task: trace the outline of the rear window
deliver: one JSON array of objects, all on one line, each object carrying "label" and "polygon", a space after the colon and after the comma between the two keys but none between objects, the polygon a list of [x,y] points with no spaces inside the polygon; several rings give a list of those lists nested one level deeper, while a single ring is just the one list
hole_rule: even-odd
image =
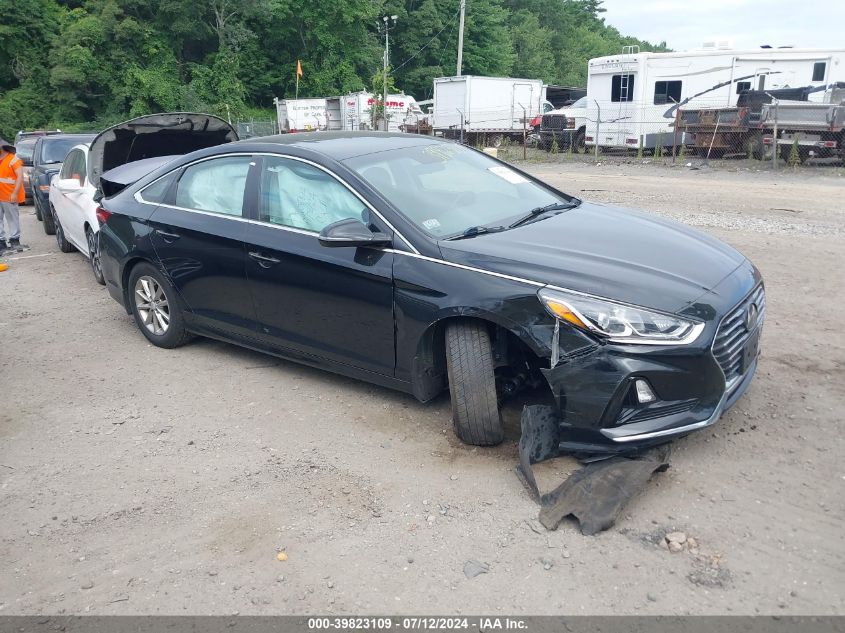
[{"label": "rear window", "polygon": [[635,75],[631,74],[613,75],[611,89],[611,102],[628,102],[633,101],[634,83]]},{"label": "rear window", "polygon": [[29,140],[23,141],[16,145],[16,153],[17,157],[26,162],[31,162],[33,157],[34,148],[36,139]]}]

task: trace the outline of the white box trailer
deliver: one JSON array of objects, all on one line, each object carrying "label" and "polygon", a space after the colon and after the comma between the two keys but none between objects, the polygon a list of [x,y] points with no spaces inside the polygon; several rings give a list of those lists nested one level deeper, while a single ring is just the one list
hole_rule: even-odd
[{"label": "white box trailer", "polygon": [[820,86],[845,79],[845,49],[803,49],[791,48],[738,50],[717,48],[665,53],[639,52],[638,47],[626,47],[622,54],[591,59],[588,64],[586,144],[604,147],[629,148],[667,146],[684,142],[683,133],[674,131],[676,112],[679,107],[687,109],[735,106],[739,93],[751,89],[760,90],[807,86]]},{"label": "white box trailer", "polygon": [[[313,98],[294,100],[275,100],[279,129],[283,132],[334,130],[344,130],[348,131],[377,129],[372,122],[372,109],[377,100],[373,94],[361,91],[343,96],[322,98]],[[387,104],[388,131],[399,132],[404,124],[414,124],[423,114],[414,97],[403,93],[388,95]]]},{"label": "white box trailer", "polygon": [[433,129],[436,134],[459,139],[462,129],[466,139],[470,142],[483,135],[496,138],[505,137],[521,138],[524,130],[530,131],[531,120],[544,112],[545,86],[541,80],[498,77],[468,76],[443,77],[434,79]]},{"label": "white box trailer", "polygon": [[278,124],[281,132],[314,131],[326,128],[327,112],[327,98],[305,98],[303,99],[273,99],[276,106]]},{"label": "white box trailer", "polygon": [[[372,111],[377,102],[377,97],[371,93],[362,91],[339,97],[328,99],[329,123],[328,129],[335,129],[348,131],[378,129],[378,122],[372,122]],[[388,122],[388,132],[401,132],[404,124],[413,124],[423,116],[422,111],[413,96],[402,93],[388,95],[386,102],[386,110]]]}]

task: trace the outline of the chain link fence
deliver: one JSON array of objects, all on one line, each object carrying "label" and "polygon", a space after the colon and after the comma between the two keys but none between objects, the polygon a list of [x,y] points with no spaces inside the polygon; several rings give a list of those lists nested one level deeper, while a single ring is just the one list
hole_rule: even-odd
[{"label": "chain link fence", "polygon": [[255,121],[256,120],[244,121],[238,120],[236,124],[236,130],[240,139],[245,139],[273,135],[278,133],[278,129],[275,120],[271,120]]},{"label": "chain link fence", "polygon": [[793,99],[779,99],[768,93],[745,93],[736,106],[726,106],[723,102],[697,100],[694,107],[687,105],[626,102],[592,102],[584,111],[546,114],[528,139],[529,144],[552,154],[591,157],[603,160],[619,157],[666,160],[734,161],[747,160],[761,167],[797,166],[802,164],[842,166],[845,159],[845,87],[826,96],[825,103],[800,100],[801,94],[789,95]]}]

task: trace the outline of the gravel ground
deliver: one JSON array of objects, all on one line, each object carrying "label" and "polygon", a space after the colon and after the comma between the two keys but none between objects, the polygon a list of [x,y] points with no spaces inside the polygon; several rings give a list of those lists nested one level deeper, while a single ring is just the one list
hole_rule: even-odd
[{"label": "gravel ground", "polygon": [[[24,239],[33,250],[8,260],[10,270],[0,273],[0,340],[4,370],[0,374],[0,614],[53,614],[510,613],[521,614],[845,614],[845,455],[841,430],[845,336],[835,321],[845,310],[843,177],[813,169],[781,174],[677,169],[643,165],[529,164],[527,168],[578,196],[640,208],[694,224],[736,246],[760,267],[768,284],[768,313],[759,373],[747,394],[715,427],[675,442],[671,470],[661,474],[627,507],[614,529],[585,538],[569,519],[554,533],[536,524],[537,509],[514,474],[519,405],[507,407],[508,440],[493,450],[462,446],[451,432],[447,396],[425,406],[410,397],[206,339],[169,352],[149,346],[132,321],[93,279],[82,255],[61,253],[27,209],[23,219]],[[537,468],[542,489],[550,489],[578,465],[562,457]],[[470,559],[490,567],[470,579],[463,570]]]}]

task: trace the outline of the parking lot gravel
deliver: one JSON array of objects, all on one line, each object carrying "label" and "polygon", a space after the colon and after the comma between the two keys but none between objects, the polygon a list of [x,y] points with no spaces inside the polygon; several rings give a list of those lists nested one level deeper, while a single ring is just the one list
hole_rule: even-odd
[{"label": "parking lot gravel", "polygon": [[[448,613],[481,614],[844,614],[845,610],[845,458],[842,417],[845,400],[845,334],[838,320],[845,312],[845,178],[840,170],[801,169],[777,174],[629,164],[528,164],[526,168],[578,197],[639,208],[697,226],[735,246],[759,266],[767,283],[767,314],[759,373],[746,395],[716,426],[674,442],[672,465],[629,504],[613,529],[588,538],[568,519],[552,533],[536,522],[538,510],[514,473],[521,401],[506,407],[507,441],[494,449],[472,448],[458,442],[451,429],[448,394],[425,406],[411,397],[203,338],[175,351],[150,347],[126,313],[96,284],[82,255],[61,253],[27,207],[22,211],[23,239],[32,250],[5,259],[11,269],[0,273],[0,614],[119,614]],[[541,488],[548,491],[579,465],[567,456],[536,467]]]}]

